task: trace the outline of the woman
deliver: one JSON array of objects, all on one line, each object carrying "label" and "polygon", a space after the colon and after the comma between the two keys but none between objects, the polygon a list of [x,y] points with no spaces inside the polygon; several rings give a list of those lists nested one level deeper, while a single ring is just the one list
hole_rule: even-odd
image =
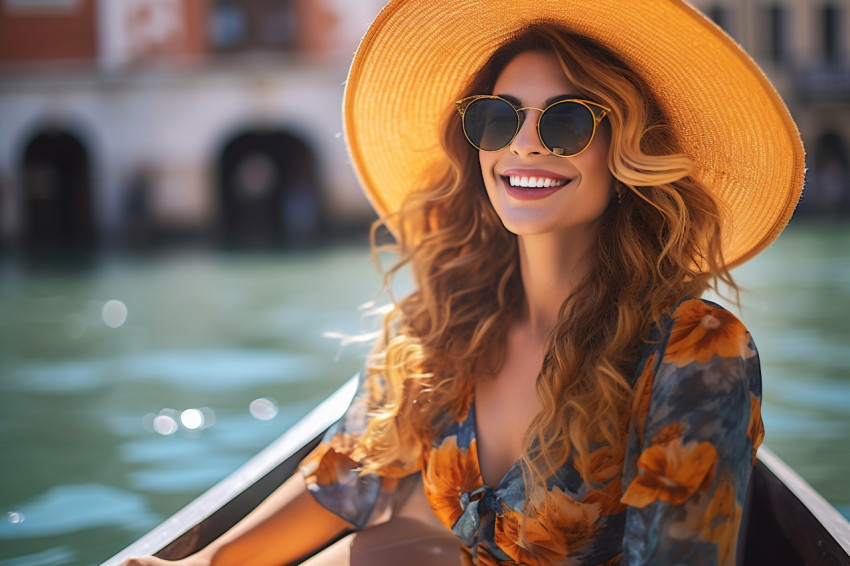
[{"label": "woman", "polygon": [[[798,135],[781,101],[753,63],[721,32],[687,5],[674,0],[498,1],[397,1],[388,4],[363,40],[349,75],[345,106],[347,140],[362,184],[396,239],[400,261],[388,274],[410,266],[417,289],[386,314],[383,337],[363,372],[360,389],[346,415],[302,465],[302,474],[290,480],[243,522],[186,564],[279,564],[305,556],[352,529],[358,530],[313,558],[309,563],[645,564],[733,564],[748,477],[761,436],[759,359],[749,333],[731,313],[699,297],[718,281],[736,289],[727,269],[761,251],[783,229],[801,192],[803,155]],[[150,558],[129,563],[159,564]]]}]

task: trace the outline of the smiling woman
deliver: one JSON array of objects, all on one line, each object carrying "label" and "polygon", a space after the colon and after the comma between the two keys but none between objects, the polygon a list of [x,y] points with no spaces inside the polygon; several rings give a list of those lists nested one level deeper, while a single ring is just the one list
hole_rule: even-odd
[{"label": "smiling woman", "polygon": [[721,282],[736,290],[728,268],[758,253],[782,231],[801,192],[803,149],[786,109],[761,73],[730,39],[687,5],[676,0],[480,1],[395,0],[386,7],[363,40],[350,72],[344,105],[347,141],[360,178],[396,243],[386,247],[399,255],[386,280],[409,265],[415,290],[392,304],[349,409],[301,464],[300,470],[243,521],[184,564],[276,564],[300,559],[350,530],[356,531],[310,559],[311,566],[325,563],[416,564],[733,564],[753,458],[762,438],[760,365],[754,342],[743,324],[720,305],[698,298]]}]

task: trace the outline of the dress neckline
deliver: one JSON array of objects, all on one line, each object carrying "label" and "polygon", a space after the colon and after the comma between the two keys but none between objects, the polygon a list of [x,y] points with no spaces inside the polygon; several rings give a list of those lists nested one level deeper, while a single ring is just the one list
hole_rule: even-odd
[{"label": "dress neckline", "polygon": [[474,456],[478,471],[478,475],[482,485],[488,487],[494,491],[498,491],[505,488],[509,481],[515,474],[515,469],[521,464],[521,459],[515,460],[512,464],[499,479],[498,483],[494,487],[488,484],[483,477],[480,455],[478,449],[478,441],[476,403],[473,388],[469,408],[469,415],[468,419],[471,428],[470,439],[475,440],[475,444],[471,448],[474,452]]}]

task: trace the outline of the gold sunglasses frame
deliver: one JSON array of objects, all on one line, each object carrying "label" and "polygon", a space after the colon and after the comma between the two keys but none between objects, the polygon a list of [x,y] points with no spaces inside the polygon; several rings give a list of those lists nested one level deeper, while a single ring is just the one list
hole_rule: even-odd
[{"label": "gold sunglasses frame", "polygon": [[[507,100],[495,95],[471,95],[456,101],[456,107],[461,117],[464,136],[471,145],[480,151],[491,152],[501,151],[512,143],[521,128],[524,119],[519,112],[532,109],[540,112],[537,119],[536,126],[537,134],[541,144],[548,152],[558,157],[568,158],[577,156],[584,152],[592,143],[598,126],[607,114],[611,112],[610,108],[595,102],[578,98],[571,98],[554,102],[543,109],[531,106],[517,108]],[[593,131],[587,143],[579,152],[567,155],[558,152],[550,148],[543,140],[540,131],[540,121],[545,112],[554,106],[566,103],[578,103],[589,110],[594,119]],[[508,142],[499,149],[489,150],[481,148],[474,143],[467,135],[465,121],[465,113],[468,107],[474,102],[483,99],[495,99],[507,103],[515,112],[517,116],[517,126],[515,131]],[[594,108],[599,110],[598,116]]]}]

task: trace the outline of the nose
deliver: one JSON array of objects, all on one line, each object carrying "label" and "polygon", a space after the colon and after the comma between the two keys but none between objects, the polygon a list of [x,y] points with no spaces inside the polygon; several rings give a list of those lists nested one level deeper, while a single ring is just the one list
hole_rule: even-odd
[{"label": "nose", "polygon": [[510,145],[511,152],[522,157],[546,153],[546,150],[540,139],[537,128],[537,122],[541,111],[536,109],[529,108],[523,111],[523,117],[521,123],[520,128]]}]

